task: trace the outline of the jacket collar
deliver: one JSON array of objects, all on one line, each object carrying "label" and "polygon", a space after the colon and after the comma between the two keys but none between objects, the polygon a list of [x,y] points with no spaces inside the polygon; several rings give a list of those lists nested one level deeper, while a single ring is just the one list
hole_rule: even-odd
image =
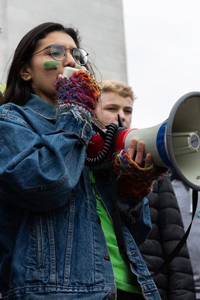
[{"label": "jacket collar", "polygon": [[29,109],[42,116],[46,119],[51,120],[56,120],[56,113],[55,108],[53,105],[34,94],[31,94],[31,96],[27,102],[24,106],[25,109]]}]

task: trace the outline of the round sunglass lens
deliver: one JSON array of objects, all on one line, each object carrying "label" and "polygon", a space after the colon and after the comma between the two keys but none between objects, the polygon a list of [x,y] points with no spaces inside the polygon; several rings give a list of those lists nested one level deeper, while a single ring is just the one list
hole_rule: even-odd
[{"label": "round sunglass lens", "polygon": [[76,62],[81,65],[85,65],[87,62],[87,55],[88,55],[86,51],[82,49],[78,48],[75,48],[73,51],[73,56]]},{"label": "round sunglass lens", "polygon": [[65,48],[59,45],[52,45],[50,49],[51,53],[51,56],[56,60],[63,60],[65,56]]}]

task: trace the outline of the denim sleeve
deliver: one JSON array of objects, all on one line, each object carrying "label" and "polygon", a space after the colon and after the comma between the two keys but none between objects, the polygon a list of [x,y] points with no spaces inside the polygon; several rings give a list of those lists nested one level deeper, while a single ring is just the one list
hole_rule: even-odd
[{"label": "denim sleeve", "polygon": [[[92,134],[92,129],[89,123],[81,118],[77,118],[70,112],[60,115],[56,122],[55,126],[51,127],[50,131],[48,127],[48,121],[46,121],[47,129],[44,134],[38,134],[37,130],[34,131],[28,123],[23,117],[16,117],[12,115],[0,117],[0,196],[3,200],[17,205],[25,209],[36,211],[47,211],[58,208],[67,203],[72,191],[77,184],[79,180],[84,167],[86,150],[87,144]],[[37,118],[34,122],[39,122]]]}]

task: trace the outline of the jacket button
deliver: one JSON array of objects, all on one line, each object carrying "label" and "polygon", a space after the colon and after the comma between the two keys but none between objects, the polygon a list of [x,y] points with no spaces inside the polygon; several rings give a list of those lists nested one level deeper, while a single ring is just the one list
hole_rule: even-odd
[{"label": "jacket button", "polygon": [[106,253],[105,252],[104,257],[106,260],[110,260],[110,257],[108,253]]},{"label": "jacket button", "polygon": [[111,293],[108,295],[108,299],[110,300],[114,300],[115,298],[115,293]]}]

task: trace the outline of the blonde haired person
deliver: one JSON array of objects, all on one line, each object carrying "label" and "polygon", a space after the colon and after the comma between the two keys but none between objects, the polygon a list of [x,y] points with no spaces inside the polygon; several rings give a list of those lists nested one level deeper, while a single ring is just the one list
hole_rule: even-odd
[{"label": "blonde haired person", "polygon": [[[135,97],[133,92],[132,87],[123,82],[112,79],[110,80],[105,80],[100,83],[101,91],[102,92],[96,108],[96,113],[97,123],[100,128],[105,129],[107,125],[114,123],[118,123],[118,116],[119,114],[126,128],[130,128],[132,118],[133,104]],[[117,243],[114,237],[120,235],[119,230],[117,233],[114,226],[109,216],[109,215],[105,209],[100,197],[97,194],[97,211],[100,217],[101,221],[101,225],[105,235],[112,263],[115,276],[115,280],[117,288],[117,299],[121,300],[128,299],[143,299],[143,295],[139,294],[137,289],[138,283],[135,277],[131,276],[128,264],[126,257],[121,256],[117,247],[116,248]],[[123,184],[124,190],[131,190],[128,181],[128,177],[126,183],[124,179]],[[123,218],[123,222],[125,221]]]},{"label": "blonde haired person", "polygon": [[135,99],[133,91],[131,87],[125,83],[120,81],[115,80],[105,80],[100,83],[100,85],[102,92],[99,102],[96,109],[97,118],[99,126],[103,128],[113,122],[117,123],[118,119],[118,113],[120,116],[125,126],[128,128],[130,127],[132,117],[133,103]]},{"label": "blonde haired person", "polygon": [[[177,243],[184,234],[184,228],[177,200],[175,196],[174,191],[168,176],[164,176],[155,182],[153,186],[152,192],[147,195],[149,203],[152,227],[151,231],[145,242],[139,245],[139,249],[151,273],[157,271],[160,266],[172,251]],[[156,284],[162,300],[195,300],[194,281],[192,274],[192,268],[187,247],[185,244],[178,254],[168,266],[153,278]],[[124,83],[114,80],[106,80],[101,82],[102,94],[96,110],[98,120],[102,127],[112,122],[116,123],[118,119],[117,115],[119,114],[127,128],[129,128],[132,120],[132,114],[133,102],[135,98],[131,87]],[[111,250],[112,255],[114,270],[116,273],[116,283],[120,282],[122,284],[121,280],[123,273],[117,272],[118,268],[118,262],[116,262],[115,253]],[[121,299],[125,299],[124,292],[120,290],[117,294],[121,294]],[[110,233],[106,232],[106,225],[105,227],[105,236],[110,237]],[[124,182],[123,184],[127,190],[130,186]],[[135,296],[129,299],[135,299]],[[124,267],[123,271],[126,272]],[[104,225],[102,221],[102,227]],[[119,265],[121,263],[119,259]]]}]

